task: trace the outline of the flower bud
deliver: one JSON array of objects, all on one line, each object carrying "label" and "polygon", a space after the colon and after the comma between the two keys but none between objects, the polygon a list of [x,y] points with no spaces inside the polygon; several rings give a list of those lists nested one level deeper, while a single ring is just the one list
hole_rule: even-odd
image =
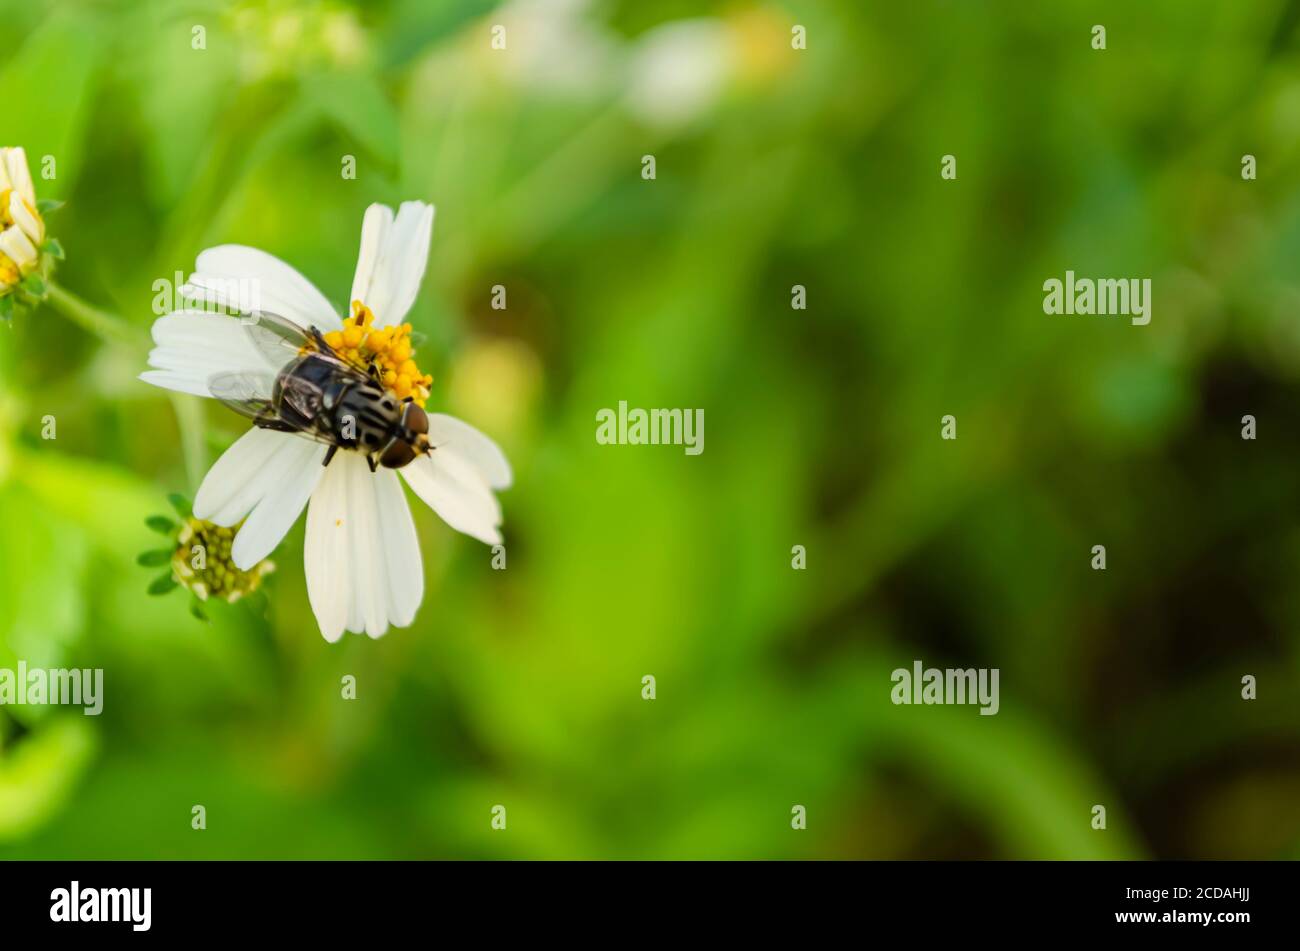
[{"label": "flower bud", "polygon": [[[28,291],[28,298],[43,299],[42,281],[37,279],[23,286],[24,279],[35,272],[40,277],[48,277],[55,259],[63,255],[57,241],[47,240],[46,226],[38,205],[24,149],[20,148],[0,148],[0,301],[21,286]],[[6,317],[12,312],[13,300],[6,300],[0,309]]]}]

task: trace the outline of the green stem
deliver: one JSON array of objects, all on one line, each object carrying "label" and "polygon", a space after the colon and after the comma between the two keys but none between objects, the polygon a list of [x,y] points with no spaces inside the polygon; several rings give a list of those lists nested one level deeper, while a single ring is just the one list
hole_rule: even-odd
[{"label": "green stem", "polygon": [[199,401],[190,395],[172,392],[170,396],[177,421],[187,479],[191,490],[191,499],[197,490],[206,471],[205,429],[204,416]]},{"label": "green stem", "polygon": [[120,317],[97,308],[57,284],[49,283],[47,302],[72,322],[105,341],[135,346],[143,346],[146,341],[142,333]]}]

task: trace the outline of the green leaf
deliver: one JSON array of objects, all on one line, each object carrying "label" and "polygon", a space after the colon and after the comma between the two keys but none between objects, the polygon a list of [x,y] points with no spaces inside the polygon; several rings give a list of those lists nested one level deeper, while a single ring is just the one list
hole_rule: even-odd
[{"label": "green leaf", "polygon": [[[37,200],[37,211],[43,216],[59,211],[66,203],[60,200],[46,198]],[[57,245],[57,241],[51,240],[46,244],[53,244]],[[59,257],[61,257],[61,248]]]},{"label": "green leaf", "polygon": [[43,278],[38,273],[32,273],[22,280],[19,286],[24,293],[37,300],[44,300],[48,293],[48,286]]},{"label": "green leaf", "polygon": [[169,571],[168,573],[161,575],[152,582],[147,590],[148,594],[156,596],[166,594],[179,586]]},{"label": "green leaf", "polygon": [[175,533],[178,527],[175,523],[165,516],[159,515],[155,515],[145,519],[145,524],[151,529],[161,534],[169,535]]},{"label": "green leaf", "polygon": [[42,247],[42,250],[51,257],[61,261],[65,259],[65,254],[60,242],[54,238],[48,238]]},{"label": "green leaf", "polygon": [[170,562],[173,554],[172,550],[152,550],[141,553],[137,558],[137,564],[147,567],[154,567],[166,565]]},{"label": "green leaf", "polygon": [[0,320],[8,321],[12,318],[14,311],[14,303],[12,294],[6,294],[0,297]]},{"label": "green leaf", "polygon": [[169,502],[178,515],[184,518],[189,518],[192,514],[192,507],[190,501],[184,496],[178,493],[172,493],[167,496]]},{"label": "green leaf", "polygon": [[195,618],[204,623],[211,623],[201,604],[197,598],[193,598],[190,604],[190,612]]}]

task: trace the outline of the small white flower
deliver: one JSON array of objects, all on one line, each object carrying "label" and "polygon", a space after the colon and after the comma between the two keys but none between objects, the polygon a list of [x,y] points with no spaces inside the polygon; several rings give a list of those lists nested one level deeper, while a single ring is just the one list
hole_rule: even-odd
[{"label": "small white flower", "polygon": [[[428,438],[434,449],[399,469],[371,470],[363,454],[343,448],[323,467],[328,447],[299,435],[255,427],[234,443],[216,462],[203,481],[193,505],[195,517],[228,527],[242,522],[231,551],[234,565],[246,571],[271,553],[307,505],[305,570],[310,602],[323,636],[333,643],[347,630],[379,637],[390,625],[409,626],[423,597],[423,574],[415,527],[397,473],[451,527],[489,544],[500,544],[501,511],[493,490],[509,488],[513,476],[504,454],[488,437],[453,417],[430,412]],[[365,214],[350,317],[343,319],[307,279],[277,258],[250,247],[227,245],[203,251],[183,295],[236,310],[258,309],[289,319],[304,329],[317,328],[343,357],[369,360],[392,393],[423,403],[429,380],[414,365],[409,325],[401,323],[415,299],[426,264],[435,209],[421,202],[406,202],[395,216],[387,206],[372,205]],[[266,362],[240,318],[198,310],[183,310],[157,319],[145,382],[182,392],[212,397],[208,384],[217,374],[266,372]]]},{"label": "small white flower", "polygon": [[0,295],[7,293],[24,277],[36,269],[40,259],[39,249],[45,240],[45,225],[37,209],[35,193],[24,149],[20,148],[0,148]]}]

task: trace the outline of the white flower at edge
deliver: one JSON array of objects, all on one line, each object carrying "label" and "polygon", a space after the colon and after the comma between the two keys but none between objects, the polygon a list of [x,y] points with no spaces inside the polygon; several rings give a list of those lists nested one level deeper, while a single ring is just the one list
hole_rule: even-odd
[{"label": "white flower at edge", "polygon": [[[244,571],[271,554],[306,506],[305,570],[309,599],[323,636],[333,643],[346,630],[378,637],[391,625],[410,625],[423,596],[423,572],[414,523],[397,473],[451,527],[490,545],[500,544],[501,510],[493,490],[509,488],[513,476],[504,454],[487,436],[449,415],[429,413],[429,440],[436,449],[397,471],[381,468],[373,473],[361,453],[340,450],[328,467],[321,466],[327,447],[304,437],[253,427],[216,461],[199,488],[193,507],[195,516],[225,527],[242,523],[231,550],[234,563]],[[343,330],[344,322],[317,288],[293,268],[264,251],[228,244],[202,252],[182,296],[246,311],[256,307],[326,333]],[[351,298],[374,315],[374,328],[398,327],[414,302],[426,266],[434,213],[432,205],[407,201],[395,216],[387,206],[371,205],[366,211]],[[141,380],[180,392],[209,396],[208,381],[224,372],[265,371],[266,364],[240,318],[198,310],[184,310],[158,318],[153,327],[154,347]]]},{"label": "white flower at edge", "polygon": [[38,211],[34,188],[24,149],[18,148],[0,148],[0,295],[5,294],[25,276],[35,270],[40,260],[39,249],[45,240],[45,225]]}]

